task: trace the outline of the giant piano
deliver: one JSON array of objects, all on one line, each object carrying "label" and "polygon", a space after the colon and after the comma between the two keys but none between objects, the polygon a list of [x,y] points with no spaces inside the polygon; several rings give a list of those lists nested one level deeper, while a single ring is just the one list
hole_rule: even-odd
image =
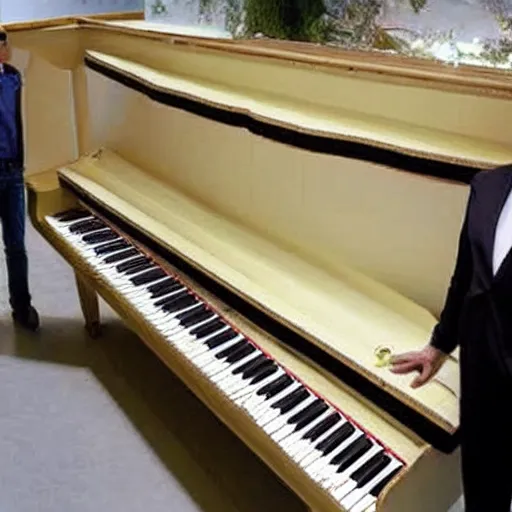
[{"label": "giant piano", "polygon": [[420,348],[427,342],[442,305],[452,270],[469,181],[475,172],[512,161],[509,125],[512,87],[504,73],[474,68],[453,69],[438,63],[316,48],[293,43],[226,41],[173,34],[133,19],[72,18],[9,26],[15,64],[24,72],[28,207],[33,225],[73,268],[86,326],[92,337],[101,335],[98,297],[102,297],[140,338],[312,511],[377,512],[440,512],[448,509],[461,493],[458,466],[458,354],[450,356],[434,380],[419,390],[410,388],[411,376],[392,375],[385,361],[389,354]]}]

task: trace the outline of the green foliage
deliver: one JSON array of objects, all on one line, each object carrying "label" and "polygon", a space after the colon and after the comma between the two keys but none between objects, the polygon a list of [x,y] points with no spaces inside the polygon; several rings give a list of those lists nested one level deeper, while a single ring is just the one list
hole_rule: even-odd
[{"label": "green foliage", "polygon": [[[245,0],[245,35],[249,37],[259,34],[269,38],[327,43],[362,48],[376,46],[383,49],[393,49],[402,45],[402,41],[396,40],[389,34],[384,34],[377,24],[377,19],[383,8],[384,0]],[[415,12],[419,12],[426,4],[427,0],[405,0]]]},{"label": "green foliage", "polygon": [[[303,41],[347,48],[388,50],[406,55],[434,58],[429,49],[434,44],[449,43],[456,54],[462,52],[456,45],[457,40],[454,34],[422,34],[423,43],[419,46],[411,46],[409,42],[396,36],[394,30],[380,27],[378,21],[387,0],[199,0],[201,17],[207,21],[215,10],[225,13],[226,24],[225,28],[235,37],[249,38],[259,36],[276,39]],[[510,65],[510,57],[512,53],[512,18],[507,7],[509,0],[479,0],[485,9],[493,14],[502,32],[501,38],[484,41],[482,54],[467,50],[454,58],[462,61],[469,56],[473,59],[479,59],[495,66]],[[428,0],[397,0],[418,14],[426,7]],[[154,8],[160,10],[161,0],[154,0]]]},{"label": "green foliage", "polygon": [[323,0],[245,0],[245,19],[246,31],[249,36],[261,33],[267,37],[281,39],[305,41],[310,40],[310,34],[319,30],[315,26],[326,10]]}]

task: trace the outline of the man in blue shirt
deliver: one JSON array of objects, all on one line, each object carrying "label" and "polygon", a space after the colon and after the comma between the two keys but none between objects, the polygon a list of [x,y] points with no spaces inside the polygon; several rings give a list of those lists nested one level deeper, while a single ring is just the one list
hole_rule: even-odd
[{"label": "man in blue shirt", "polygon": [[25,221],[24,146],[21,101],[22,80],[19,71],[8,63],[11,53],[7,35],[4,29],[0,26],[0,218],[6,257],[8,277],[8,286],[13,319],[16,324],[34,331],[39,327],[38,313],[32,305],[28,282],[28,262],[25,245]]}]

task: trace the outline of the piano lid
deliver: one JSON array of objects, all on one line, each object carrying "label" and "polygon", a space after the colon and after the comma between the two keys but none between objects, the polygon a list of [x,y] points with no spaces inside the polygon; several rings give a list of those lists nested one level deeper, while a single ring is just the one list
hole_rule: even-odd
[{"label": "piano lid", "polygon": [[[478,169],[508,163],[512,157],[510,146],[498,141],[449,132],[442,126],[434,128],[421,126],[418,119],[402,120],[398,114],[393,118],[379,114],[371,114],[352,108],[346,100],[335,108],[274,91],[265,90],[260,83],[251,88],[239,83],[228,83],[219,78],[195,76],[178,69],[170,68],[157,57],[148,58],[143,62],[93,50],[85,50],[85,63],[88,67],[130,88],[137,90],[162,103],[184,109],[229,124],[242,127],[276,140],[319,152],[353,157],[409,170],[416,169],[424,174],[431,172],[436,175],[465,180]],[[243,67],[237,68],[237,57],[233,54],[229,75],[244,72]],[[447,176],[447,169],[451,166],[451,174]]]}]

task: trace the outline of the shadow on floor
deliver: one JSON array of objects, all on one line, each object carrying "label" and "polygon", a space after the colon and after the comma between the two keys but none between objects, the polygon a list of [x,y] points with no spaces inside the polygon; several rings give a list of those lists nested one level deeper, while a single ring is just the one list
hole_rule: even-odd
[{"label": "shadow on floor", "polygon": [[173,457],[173,448],[155,423],[161,422],[166,430],[172,433],[233,503],[240,512],[259,511],[263,508],[270,512],[282,510],[289,512],[305,511],[305,507],[254,454],[219,421],[143,343],[116,318],[104,319],[102,336],[96,340],[90,339],[85,332],[81,319],[43,317],[41,332],[33,334],[13,329],[9,319],[0,320],[0,353],[12,357],[88,369],[119,406],[158,457],[187,490],[203,511],[214,512],[214,506],[199,493],[191,475],[180,470]]}]

